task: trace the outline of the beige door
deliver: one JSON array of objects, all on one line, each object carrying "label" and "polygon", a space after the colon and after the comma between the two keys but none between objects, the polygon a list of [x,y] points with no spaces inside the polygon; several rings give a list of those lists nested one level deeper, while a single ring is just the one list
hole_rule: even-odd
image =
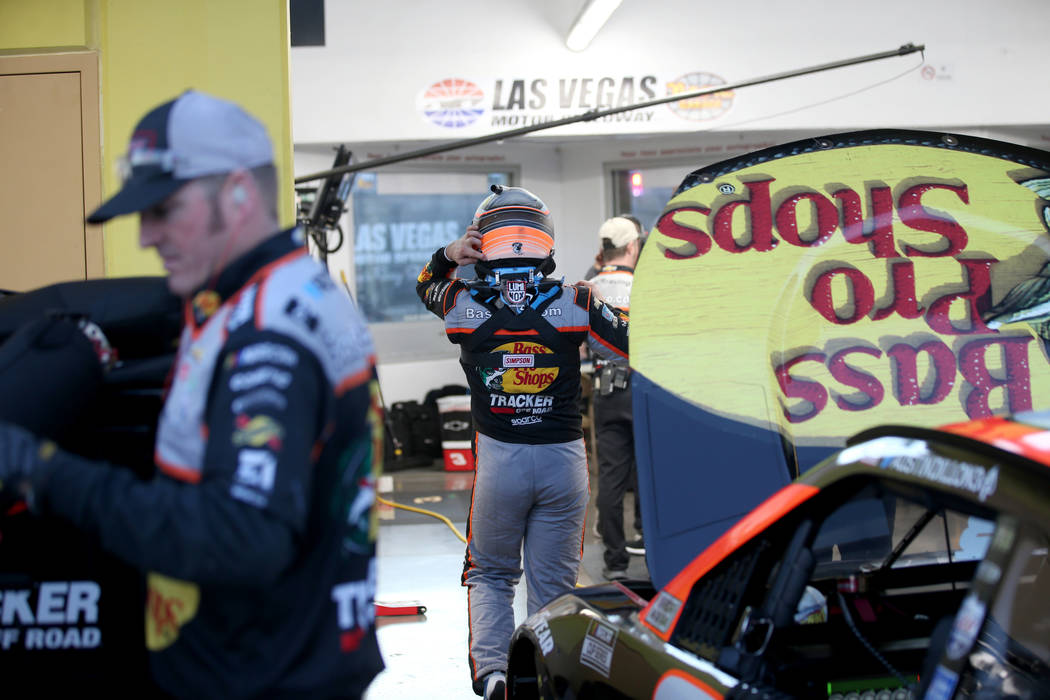
[{"label": "beige door", "polygon": [[100,198],[97,56],[89,51],[57,54],[0,55],[0,289],[22,291],[56,282],[104,275],[101,229],[84,223],[87,207],[96,205]]}]

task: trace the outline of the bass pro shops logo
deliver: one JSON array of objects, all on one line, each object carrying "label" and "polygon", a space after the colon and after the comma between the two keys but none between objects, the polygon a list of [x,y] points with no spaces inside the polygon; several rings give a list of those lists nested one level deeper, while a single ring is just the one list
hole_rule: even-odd
[{"label": "bass pro shops logo", "polygon": [[[483,380],[490,391],[500,391],[513,394],[522,393],[538,393],[548,388],[558,376],[559,367],[535,367],[517,366],[494,369],[478,368]],[[499,346],[490,351],[494,353],[503,352],[517,356],[553,353],[550,349],[539,343],[517,341]]]}]

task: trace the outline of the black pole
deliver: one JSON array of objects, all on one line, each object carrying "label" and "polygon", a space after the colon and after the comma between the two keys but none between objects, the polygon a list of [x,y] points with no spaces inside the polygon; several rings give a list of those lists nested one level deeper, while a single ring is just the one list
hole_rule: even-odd
[{"label": "black pole", "polygon": [[548,122],[495,133],[489,135],[461,140],[349,165],[295,178],[294,183],[298,184],[345,173],[367,170],[386,165],[509,138],[582,121],[589,121],[610,115],[693,98],[714,93],[746,87],[872,61],[924,51],[925,46],[908,43],[896,49],[755,78],[724,85],[713,86],[690,92],[682,93],[622,107],[591,110],[582,114]]}]

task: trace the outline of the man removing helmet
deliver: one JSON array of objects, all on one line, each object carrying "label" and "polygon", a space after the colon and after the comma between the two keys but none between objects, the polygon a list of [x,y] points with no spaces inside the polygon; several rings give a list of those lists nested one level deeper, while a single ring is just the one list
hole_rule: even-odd
[{"label": "man removing helmet", "polygon": [[[581,562],[585,514],[588,501],[588,471],[578,403],[580,388],[580,344],[585,340],[599,357],[627,357],[628,318],[605,303],[585,284],[570,286],[549,277],[554,268],[552,219],[546,205],[527,189],[494,185],[463,236],[437,251],[418,277],[417,291],[427,308],[445,321],[447,337],[461,347],[461,363],[471,391],[472,416],[476,427],[476,470],[468,528],[468,541],[462,584],[468,588],[469,659],[475,693],[487,698],[504,696],[508,644],[514,628],[513,592],[522,572],[522,547],[530,613],[574,588]],[[474,264],[477,278],[471,281],[451,278],[457,266]]]}]

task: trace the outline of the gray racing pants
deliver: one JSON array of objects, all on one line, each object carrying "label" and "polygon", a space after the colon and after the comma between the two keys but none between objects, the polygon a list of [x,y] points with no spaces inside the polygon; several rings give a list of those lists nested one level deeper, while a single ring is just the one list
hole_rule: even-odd
[{"label": "gray racing pants", "polygon": [[468,525],[468,543],[462,583],[468,588],[469,656],[472,678],[475,682],[491,672],[506,670],[509,641],[514,629],[513,596],[522,572],[522,551],[527,590],[527,611],[529,615],[557,597],[574,590],[582,557],[584,523],[588,498],[588,470],[583,440],[557,444],[534,445],[506,443],[478,434],[474,485]]}]

